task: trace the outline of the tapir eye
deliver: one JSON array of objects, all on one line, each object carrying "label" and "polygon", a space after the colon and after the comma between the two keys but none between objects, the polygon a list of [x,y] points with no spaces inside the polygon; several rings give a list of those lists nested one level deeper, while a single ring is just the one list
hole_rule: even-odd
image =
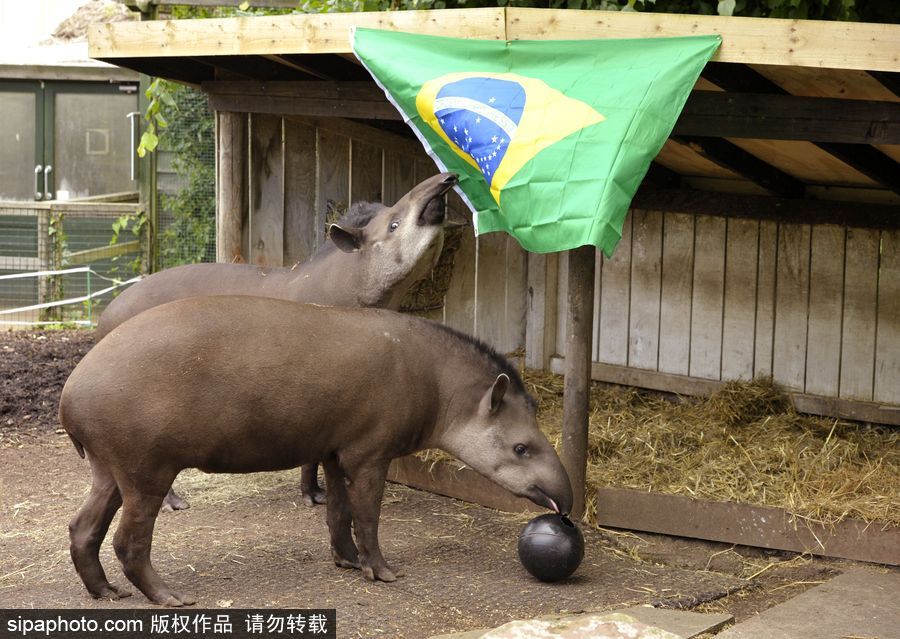
[{"label": "tapir eye", "polygon": [[390,223],[389,228],[389,232],[393,232],[394,231],[399,227],[400,223],[398,220],[395,220]]},{"label": "tapir eye", "polygon": [[528,447],[523,444],[518,444],[514,446],[514,451],[517,456],[524,456],[528,451]]}]

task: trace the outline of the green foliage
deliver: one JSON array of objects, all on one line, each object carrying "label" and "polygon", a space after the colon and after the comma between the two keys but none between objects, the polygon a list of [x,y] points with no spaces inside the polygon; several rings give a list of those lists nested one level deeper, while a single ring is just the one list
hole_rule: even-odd
[{"label": "green foliage", "polygon": [[[145,229],[147,221],[146,215],[142,212],[137,214],[126,213],[117,218],[112,225],[112,229],[113,233],[109,242],[110,246],[117,244],[119,242],[121,233],[129,230],[135,238],[140,239]],[[142,251],[128,265],[131,271],[136,274],[142,272],[143,262],[144,257]],[[114,263],[118,262],[120,256],[116,255],[110,259]],[[118,267],[116,266],[112,270],[114,273]]]},{"label": "green foliage", "polygon": [[[61,212],[51,211],[48,223],[48,231],[50,246],[50,259],[53,270],[59,270],[64,267],[68,253],[68,236],[64,229],[65,214]],[[64,292],[63,275],[56,274],[48,277],[47,292],[50,300],[64,300]],[[59,319],[61,314],[61,307],[52,307],[41,310],[41,321],[49,321]]]},{"label": "green foliage", "polygon": [[[180,264],[200,262],[214,251],[215,233],[215,185],[214,162],[215,145],[214,120],[208,108],[205,96],[186,86],[156,77],[147,88],[146,95],[150,101],[144,117],[147,125],[137,150],[139,157],[158,149],[174,153],[173,168],[185,185],[174,195],[160,194],[161,209],[172,214],[174,220],[158,234],[159,268],[166,268]],[[113,224],[113,237],[110,244],[117,243],[120,233],[131,224],[131,231],[138,236],[146,220],[124,215]],[[172,10],[179,17],[210,17],[216,12],[210,9],[177,7]],[[141,266],[139,259],[130,266],[138,272]]]},{"label": "green foliage", "polygon": [[155,150],[159,142],[157,131],[168,126],[168,122],[163,113],[164,108],[177,108],[172,93],[172,84],[156,77],[150,84],[145,94],[149,102],[144,118],[147,125],[141,137],[137,152],[138,156],[143,158],[147,151],[151,152]]},{"label": "green foliage", "polygon": [[635,11],[764,17],[882,22],[900,22],[900,3],[896,0],[302,0],[297,8],[306,13],[459,8],[469,8],[503,6],[600,10]]},{"label": "green foliage", "polygon": [[900,1],[896,0],[299,0],[296,10],[252,8],[252,1],[245,2],[238,8],[172,7],[170,16],[177,19],[283,14],[293,12],[312,13],[469,8],[505,6],[599,10],[634,11],[763,17],[881,22],[900,22]]}]

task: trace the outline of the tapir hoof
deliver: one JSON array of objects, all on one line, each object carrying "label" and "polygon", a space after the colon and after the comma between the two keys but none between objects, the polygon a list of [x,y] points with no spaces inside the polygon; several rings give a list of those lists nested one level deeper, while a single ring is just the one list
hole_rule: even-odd
[{"label": "tapir hoof", "polygon": [[96,593],[91,593],[92,597],[99,599],[105,599],[116,600],[132,596],[132,592],[127,589],[115,586],[111,584],[106,584]]},{"label": "tapir hoof", "polygon": [[314,490],[303,493],[303,502],[309,507],[313,507],[317,504],[327,504],[327,495],[324,489],[317,487]]},{"label": "tapir hoof", "polygon": [[153,603],[157,603],[166,607],[177,607],[190,606],[195,604],[197,600],[195,598],[172,592],[161,597],[162,601],[156,601]]},{"label": "tapir hoof", "polygon": [[358,554],[354,546],[352,549],[352,553],[349,553],[349,557],[344,555],[333,547],[332,548],[332,555],[334,562],[337,567],[351,569],[361,569],[361,565],[358,559]]},{"label": "tapir hoof", "polygon": [[361,569],[366,579],[373,581],[393,582],[405,575],[402,571],[396,571],[392,569],[386,564],[379,567],[373,566],[363,566]]},{"label": "tapir hoof", "polygon": [[191,506],[182,498],[173,491],[170,490],[164,499],[160,512],[171,512],[179,510],[186,510]]}]

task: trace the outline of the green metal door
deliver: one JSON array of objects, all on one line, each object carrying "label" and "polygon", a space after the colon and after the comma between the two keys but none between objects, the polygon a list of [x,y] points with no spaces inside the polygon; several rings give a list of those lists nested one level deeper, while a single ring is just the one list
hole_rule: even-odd
[{"label": "green metal door", "polygon": [[0,182],[0,200],[63,200],[136,190],[137,186],[132,163],[135,140],[132,121],[127,115],[138,111],[137,85],[81,82],[0,81]]},{"label": "green metal door", "polygon": [[133,122],[128,116],[138,108],[136,85],[115,85],[95,83],[47,82],[45,86],[44,111],[44,127],[47,134],[43,137],[46,181],[43,198],[64,200],[137,190],[133,166],[134,143]]},{"label": "green metal door", "polygon": [[25,200],[43,199],[43,107],[44,97],[41,82],[2,81],[0,85],[0,128],[0,200]]}]

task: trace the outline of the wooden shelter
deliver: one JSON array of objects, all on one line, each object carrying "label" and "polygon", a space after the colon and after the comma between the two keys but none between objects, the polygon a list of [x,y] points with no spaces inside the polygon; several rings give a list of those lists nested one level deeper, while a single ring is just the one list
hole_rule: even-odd
[{"label": "wooden shelter", "polygon": [[898,424],[900,416],[900,25],[890,25],[660,14],[502,8],[416,12],[351,13],[118,23],[95,26],[89,35],[93,58],[201,87],[218,117],[218,258],[271,265],[290,264],[311,254],[323,240],[326,215],[362,198],[391,203],[435,168],[351,52],[349,28],[359,26],[470,38],[513,39],[634,38],[719,33],[724,41],[694,90],[672,136],[656,160],[635,200],[614,259],[606,259],[589,247],[558,255],[527,254],[505,235],[461,236],[443,305],[431,315],[509,352],[524,350],[527,365],[567,372],[564,456],[575,485],[583,484],[589,378],[685,394],[707,394],[729,380],[768,375],[791,392],[797,407],[809,412]]}]

